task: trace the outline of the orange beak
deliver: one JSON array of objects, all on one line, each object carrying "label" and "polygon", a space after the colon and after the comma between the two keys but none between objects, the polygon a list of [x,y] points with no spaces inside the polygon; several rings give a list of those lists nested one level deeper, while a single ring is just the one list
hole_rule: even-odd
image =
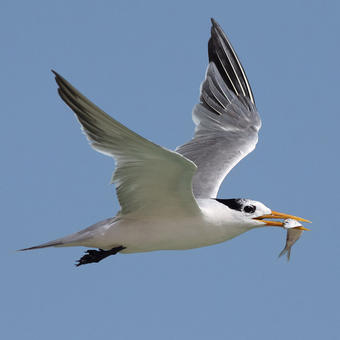
[{"label": "orange beak", "polygon": [[[303,222],[312,223],[312,222],[306,219],[291,215],[287,214],[280,213],[273,210],[271,214],[264,215],[254,218],[256,220],[260,220],[269,226],[276,226],[281,227],[285,224],[283,222],[273,221],[268,221],[263,219],[292,219]],[[304,230],[311,230],[301,226],[299,227],[297,227],[297,229]]]}]

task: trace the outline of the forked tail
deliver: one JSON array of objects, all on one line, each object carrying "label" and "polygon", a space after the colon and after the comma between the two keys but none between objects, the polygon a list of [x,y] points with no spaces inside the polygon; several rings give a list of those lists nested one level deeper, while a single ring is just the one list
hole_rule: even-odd
[{"label": "forked tail", "polygon": [[20,249],[17,251],[22,251],[38,249],[43,248],[52,247],[63,246],[66,244],[62,242],[62,239],[57,239],[52,241],[51,241],[44,243],[43,243],[39,245],[26,248]]}]

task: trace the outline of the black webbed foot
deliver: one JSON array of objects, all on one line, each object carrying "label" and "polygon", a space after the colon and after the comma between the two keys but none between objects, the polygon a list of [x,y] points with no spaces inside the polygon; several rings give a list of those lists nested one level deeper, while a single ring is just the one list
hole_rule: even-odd
[{"label": "black webbed foot", "polygon": [[84,264],[93,263],[97,263],[107,257],[111,255],[115,255],[116,254],[120,251],[126,248],[127,247],[121,246],[113,248],[110,250],[102,250],[104,249],[94,250],[90,249],[86,251],[84,256],[83,256],[77,261],[76,266],[79,266]]}]

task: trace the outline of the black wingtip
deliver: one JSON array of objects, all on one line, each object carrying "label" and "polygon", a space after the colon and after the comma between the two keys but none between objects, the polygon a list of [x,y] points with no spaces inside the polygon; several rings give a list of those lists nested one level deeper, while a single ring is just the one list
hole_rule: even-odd
[{"label": "black wingtip", "polygon": [[55,76],[55,80],[57,84],[59,87],[58,91],[60,96],[60,89],[63,87],[68,87],[69,84],[68,83],[62,76],[55,71],[56,70],[51,69],[51,71]]},{"label": "black wingtip", "polygon": [[213,18],[211,18],[211,21],[212,25],[211,30],[216,30],[221,34],[222,31],[224,33],[221,27],[217,21]]},{"label": "black wingtip", "polygon": [[58,83],[58,80],[64,80],[64,78],[54,70],[52,68],[51,71],[54,75],[55,77],[55,79]]},{"label": "black wingtip", "polygon": [[241,94],[248,98],[254,105],[255,103],[251,88],[245,73],[238,57],[224,31],[214,18],[211,18],[211,36],[208,42],[208,50],[209,62],[213,62],[216,66],[219,72],[229,89],[235,93],[236,95]]},{"label": "black wingtip", "polygon": [[212,18],[210,19],[213,26],[219,25],[218,24],[214,18]]},{"label": "black wingtip", "polygon": [[55,70],[51,69],[51,71],[54,75],[56,77],[54,77],[56,82],[60,88],[60,81],[62,78]]},{"label": "black wingtip", "polygon": [[51,69],[51,71],[56,77],[60,75],[55,71],[56,70]]}]

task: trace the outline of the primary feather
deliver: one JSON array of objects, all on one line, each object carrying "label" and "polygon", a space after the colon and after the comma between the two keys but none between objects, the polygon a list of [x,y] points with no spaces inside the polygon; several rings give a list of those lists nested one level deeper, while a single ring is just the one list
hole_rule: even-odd
[{"label": "primary feather", "polygon": [[250,86],[240,62],[229,41],[218,24],[212,18],[211,38],[209,42],[209,64],[206,72],[206,76],[201,86],[200,103],[193,108],[193,120],[196,126],[195,134],[192,140],[175,150],[195,163],[198,168],[193,178],[193,190],[195,197],[212,198],[216,197],[220,186],[225,177],[235,165],[255,148],[258,138],[258,132],[261,126],[261,121],[257,111]]},{"label": "primary feather", "polygon": [[84,96],[62,77],[58,73],[54,72],[59,87],[58,92],[67,105],[74,111],[81,125],[93,148],[100,152],[115,158],[116,162],[116,169],[113,175],[113,181],[116,185],[117,194],[122,214],[133,214],[154,215],[161,214],[171,215],[174,211],[188,215],[197,213],[199,210],[192,192],[192,177],[196,169],[195,164],[179,154],[161,147],[151,142],[130,130],[108,115]]}]

